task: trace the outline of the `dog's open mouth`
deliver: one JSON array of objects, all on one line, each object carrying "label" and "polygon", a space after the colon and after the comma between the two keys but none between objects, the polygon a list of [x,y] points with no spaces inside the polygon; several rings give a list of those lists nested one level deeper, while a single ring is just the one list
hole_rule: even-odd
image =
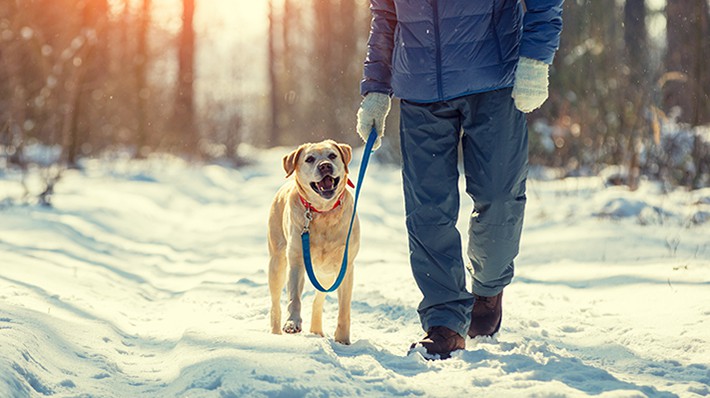
[{"label": "dog's open mouth", "polygon": [[326,176],[321,180],[317,182],[311,182],[310,185],[313,190],[321,196],[327,199],[333,198],[339,183],[340,179],[339,177]]}]

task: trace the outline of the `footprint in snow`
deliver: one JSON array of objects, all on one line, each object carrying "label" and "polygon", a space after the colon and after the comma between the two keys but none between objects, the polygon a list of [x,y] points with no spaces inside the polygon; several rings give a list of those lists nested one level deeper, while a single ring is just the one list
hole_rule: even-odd
[{"label": "footprint in snow", "polygon": [[580,327],[570,326],[565,326],[560,329],[560,330],[565,333],[573,333],[582,332],[584,329]]},{"label": "footprint in snow", "polygon": [[0,330],[7,329],[12,329],[12,326],[1,325],[1,323],[15,323],[9,318],[0,318]]}]

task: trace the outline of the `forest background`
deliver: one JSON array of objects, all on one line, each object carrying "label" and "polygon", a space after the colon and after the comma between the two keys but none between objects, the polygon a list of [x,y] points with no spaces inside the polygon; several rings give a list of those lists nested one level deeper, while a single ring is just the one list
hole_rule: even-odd
[{"label": "forest background", "polygon": [[[138,158],[169,152],[199,162],[216,161],[238,167],[249,160],[244,148],[286,146],[329,138],[359,146],[360,142],[354,130],[362,68],[371,15],[365,0],[0,0],[0,169],[40,170],[46,184],[39,201],[47,199],[66,168],[81,168],[81,159],[121,155]],[[707,187],[710,182],[710,14],[707,0],[566,0],[564,8],[564,28],[560,48],[551,70],[550,97],[541,109],[529,114],[531,163],[555,169],[560,177],[595,174],[608,166],[619,166],[611,182],[637,188],[640,177],[663,181],[666,186]],[[398,163],[398,106],[388,118],[386,139],[377,160]]]}]

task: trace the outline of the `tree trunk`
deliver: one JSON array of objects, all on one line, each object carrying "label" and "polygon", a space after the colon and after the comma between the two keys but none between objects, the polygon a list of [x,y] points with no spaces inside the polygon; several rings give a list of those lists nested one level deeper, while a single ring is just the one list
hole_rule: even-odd
[{"label": "tree trunk", "polygon": [[319,71],[315,78],[315,103],[313,119],[318,125],[315,132],[320,136],[335,137],[340,133],[336,115],[337,105],[331,99],[337,97],[337,92],[334,88],[339,80],[336,60],[334,54],[334,48],[339,45],[337,36],[334,29],[334,7],[333,0],[314,1],[314,14],[316,22],[314,42],[315,52],[313,61],[315,65],[315,69]]},{"label": "tree trunk", "polygon": [[[22,157],[22,147],[24,143],[25,133],[23,127],[27,119],[28,92],[23,83],[22,76],[23,68],[19,48],[23,45],[16,41],[11,41],[0,47],[0,62],[4,70],[2,74],[3,79],[1,84],[6,86],[3,91],[7,96],[2,98],[3,106],[0,115],[5,121],[0,125],[0,145],[7,153],[9,162],[20,166],[24,169],[27,165]],[[16,3],[9,2],[0,4],[0,11],[3,17],[15,22],[9,27],[14,31],[21,22]]]},{"label": "tree trunk", "polygon": [[336,79],[333,83],[334,89],[339,100],[337,109],[341,112],[336,113],[337,123],[339,127],[338,133],[342,134],[339,141],[348,141],[353,138],[357,139],[353,133],[356,120],[356,111],[360,100],[359,89],[359,82],[361,73],[362,55],[357,52],[356,4],[356,0],[340,0],[338,7],[338,28],[337,35],[339,39],[337,48],[338,52],[335,72]]},{"label": "tree trunk", "polygon": [[279,98],[279,86],[277,78],[277,59],[275,46],[276,36],[276,24],[275,9],[273,0],[269,0],[268,9],[269,24],[268,31],[268,64],[270,92],[270,111],[271,115],[269,129],[269,137],[268,141],[269,146],[278,146],[280,143],[279,131],[280,133],[279,119],[281,118]]},{"label": "tree trunk", "polygon": [[199,155],[199,137],[195,123],[194,98],[194,69],[195,47],[194,17],[195,7],[195,0],[183,0],[182,28],[178,45],[178,80],[174,113],[174,126],[179,132],[182,139],[181,145],[185,151],[194,155]]},{"label": "tree trunk", "polygon": [[89,115],[83,115],[84,108],[90,108],[92,104],[84,103],[88,94],[92,91],[91,85],[104,79],[104,70],[97,63],[96,53],[98,49],[99,40],[104,38],[104,25],[108,11],[108,4],[106,0],[87,2],[80,2],[78,6],[81,14],[81,20],[77,37],[82,39],[82,47],[78,49],[72,61],[73,67],[72,72],[73,76],[66,88],[68,96],[66,107],[63,137],[64,143],[63,147],[64,157],[67,167],[72,168],[78,167],[78,162],[81,150],[83,144],[89,144],[91,129],[96,127],[97,131],[100,126],[92,126]]},{"label": "tree trunk", "polygon": [[136,82],[136,117],[137,121],[136,138],[136,157],[143,157],[147,149],[147,120],[146,113],[150,96],[150,91],[148,87],[146,73],[148,60],[147,41],[148,31],[150,24],[150,18],[151,0],[143,0],[142,5],[139,22],[136,53],[134,59],[134,70]]},{"label": "tree trunk", "polygon": [[642,131],[645,125],[643,114],[647,108],[650,79],[649,74],[648,44],[646,22],[646,9],[645,0],[626,0],[624,8],[624,35],[625,49],[628,69],[628,79],[625,102],[626,106],[623,113],[622,134],[628,134],[627,149],[627,161],[628,169],[627,184],[631,190],[636,190],[638,186],[640,173],[640,157],[639,153],[642,137]]},{"label": "tree trunk", "polygon": [[685,75],[684,80],[676,80],[668,82],[664,92],[664,106],[667,112],[676,107],[680,108],[681,112],[679,120],[694,125],[704,124],[710,122],[710,95],[707,90],[710,86],[710,72],[705,64],[710,55],[710,47],[708,40],[710,29],[708,18],[708,5],[706,0],[668,0],[666,7],[667,29],[667,51],[665,60],[666,72],[680,72]]},{"label": "tree trunk", "polygon": [[627,55],[631,83],[636,86],[646,88],[649,81],[649,73],[648,45],[646,21],[646,9],[645,0],[626,0],[624,8],[624,38]]},{"label": "tree trunk", "polygon": [[303,29],[300,12],[303,8],[298,6],[301,0],[284,0],[283,11],[281,22],[282,33],[281,72],[280,77],[281,97],[277,100],[281,103],[279,123],[290,127],[303,126],[303,120],[300,99],[303,94],[299,85],[302,70],[299,55],[303,54],[303,43],[299,40],[303,35]]}]

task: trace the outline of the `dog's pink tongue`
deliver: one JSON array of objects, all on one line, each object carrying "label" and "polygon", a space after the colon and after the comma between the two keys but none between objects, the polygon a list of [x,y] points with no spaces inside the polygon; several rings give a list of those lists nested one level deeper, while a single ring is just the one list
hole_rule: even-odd
[{"label": "dog's pink tongue", "polygon": [[332,177],[328,176],[324,178],[318,183],[319,188],[322,190],[332,190],[334,185],[334,180]]}]

